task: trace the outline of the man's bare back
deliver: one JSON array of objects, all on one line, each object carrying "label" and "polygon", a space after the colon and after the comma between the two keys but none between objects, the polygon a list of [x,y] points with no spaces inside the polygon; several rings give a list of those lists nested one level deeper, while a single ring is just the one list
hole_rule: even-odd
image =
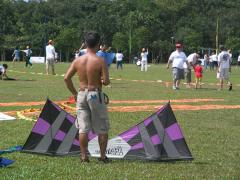
[{"label": "man's bare back", "polygon": [[74,65],[74,67],[77,71],[78,77],[79,75],[79,85],[80,89],[94,89],[98,88],[101,89],[102,85],[101,79],[103,76],[104,75],[106,80],[108,75],[104,68],[105,64],[103,59],[97,56],[96,55],[96,54],[90,52],[82,56],[75,60]]},{"label": "man's bare back", "polygon": [[64,79],[67,86],[74,96],[76,97],[77,93],[76,89],[74,87],[71,79],[74,74],[77,73],[79,77],[79,88],[82,89],[89,89],[89,90],[98,88],[101,89],[102,87],[102,83],[103,85],[107,85],[110,83],[107,65],[106,64],[104,60],[96,55],[96,51],[93,49],[88,49],[86,54],[74,60],[70,67],[66,73]]},{"label": "man's bare back", "polygon": [[[91,128],[95,129],[98,134],[98,140],[100,148],[100,158],[99,160],[105,163],[109,161],[106,155],[106,151],[108,139],[109,122],[106,104],[101,102],[102,97],[104,97],[104,92],[92,92],[94,89],[102,87],[102,84],[106,85],[110,84],[108,70],[107,66],[105,62],[102,58],[96,56],[96,51],[98,50],[99,44],[101,37],[97,32],[91,31],[85,35],[85,40],[87,48],[87,54],[74,60],[74,61],[69,68],[66,73],[64,79],[67,87],[71,92],[73,94],[76,101],[77,109],[77,120],[79,127],[79,138],[81,154],[81,162],[89,162],[88,153],[88,133]],[[79,77],[80,90],[78,93],[73,84],[72,77],[77,73]],[[87,101],[87,97],[92,95],[95,94],[96,100],[92,101]],[[88,108],[93,105],[99,108]],[[96,127],[92,124],[89,122],[95,122]],[[99,113],[104,116],[101,116],[105,118],[100,118]],[[96,122],[101,123],[96,125]],[[85,91],[86,88],[89,91]],[[88,103],[88,106],[84,105]],[[102,127],[99,130],[98,127]],[[101,109],[101,113],[99,110]]]}]

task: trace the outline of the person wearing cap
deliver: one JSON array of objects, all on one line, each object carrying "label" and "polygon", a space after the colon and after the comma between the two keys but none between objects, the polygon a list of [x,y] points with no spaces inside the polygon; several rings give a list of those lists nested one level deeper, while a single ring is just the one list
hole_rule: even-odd
[{"label": "person wearing cap", "polygon": [[187,86],[187,88],[190,88],[191,80],[191,72],[193,68],[194,70],[194,67],[198,64],[199,58],[200,57],[198,53],[195,53],[197,52],[191,54],[187,57],[188,67],[185,62],[186,67],[185,70],[185,75]]},{"label": "person wearing cap", "polygon": [[20,50],[24,52],[26,57],[24,58],[26,58],[26,62],[25,66],[28,67],[28,66],[32,67],[32,62],[31,64],[30,60],[32,53],[32,51],[29,46],[26,46],[26,50]]},{"label": "person wearing cap", "polygon": [[187,58],[185,54],[182,50],[182,45],[179,43],[177,43],[176,46],[176,50],[173,52],[171,54],[168,61],[167,66],[167,70],[169,67],[170,63],[172,63],[173,82],[173,90],[178,90],[179,88],[181,78],[182,79],[184,79],[184,65],[185,61],[188,67],[188,65]]},{"label": "person wearing cap", "polygon": [[54,74],[55,76],[55,67],[54,69],[55,59],[56,57],[55,56],[56,54],[55,49],[53,45],[53,40],[49,40],[48,43],[48,45],[46,47],[46,73],[48,76],[49,72],[49,66],[51,66],[53,76]]},{"label": "person wearing cap", "polygon": [[229,80],[229,74],[230,68],[231,58],[225,47],[222,45],[221,44],[220,49],[221,53],[218,56],[218,70],[220,82],[220,89],[218,90],[223,90],[223,81],[225,80],[227,81],[229,86],[229,90],[232,90],[232,84]]}]

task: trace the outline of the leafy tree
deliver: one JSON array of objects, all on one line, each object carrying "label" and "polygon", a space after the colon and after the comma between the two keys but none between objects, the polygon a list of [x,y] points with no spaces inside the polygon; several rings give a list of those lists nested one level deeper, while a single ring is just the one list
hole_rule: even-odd
[{"label": "leafy tree", "polygon": [[60,33],[55,40],[56,44],[56,48],[60,50],[60,53],[64,52],[65,56],[65,60],[68,61],[69,61],[70,56],[71,55],[69,54],[74,52],[74,50],[79,49],[79,48],[81,44],[81,38],[79,34],[77,29],[71,28],[64,28]]}]

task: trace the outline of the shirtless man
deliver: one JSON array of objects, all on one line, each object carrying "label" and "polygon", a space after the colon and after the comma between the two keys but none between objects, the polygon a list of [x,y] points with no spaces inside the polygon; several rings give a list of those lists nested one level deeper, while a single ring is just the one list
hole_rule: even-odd
[{"label": "shirtless man", "polygon": [[[81,155],[81,162],[89,162],[88,154],[88,132],[91,130],[98,135],[98,139],[100,148],[100,156],[99,160],[105,163],[109,161],[105,154],[107,146],[108,137],[109,123],[108,114],[106,105],[104,101],[104,95],[101,90],[102,90],[102,85],[106,85],[110,84],[108,69],[106,64],[103,58],[97,56],[96,51],[98,50],[100,39],[100,35],[95,32],[88,32],[85,37],[85,41],[87,48],[87,53],[77,58],[73,61],[64,78],[67,87],[74,96],[77,103],[77,122],[76,124],[79,129],[79,136]],[[79,91],[76,90],[73,84],[72,78],[76,72],[79,77]]]}]

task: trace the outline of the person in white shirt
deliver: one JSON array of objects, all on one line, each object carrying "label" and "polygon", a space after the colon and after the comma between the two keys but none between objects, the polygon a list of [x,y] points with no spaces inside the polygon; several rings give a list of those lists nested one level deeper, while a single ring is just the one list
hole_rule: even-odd
[{"label": "person in white shirt", "polygon": [[230,65],[231,61],[230,63],[231,58],[229,54],[226,50],[224,46],[220,46],[221,53],[218,56],[218,70],[220,82],[220,89],[218,90],[223,90],[223,80],[224,80],[228,81],[229,89],[230,90],[232,90],[232,84],[229,80],[229,73]]},{"label": "person in white shirt", "polygon": [[191,70],[193,67],[193,70],[198,61],[200,56],[199,55],[198,53],[193,53],[191,54],[187,57],[187,60],[188,64],[187,68],[183,68],[185,69],[185,76],[187,84],[187,87],[190,88],[191,80]]},{"label": "person in white shirt", "polygon": [[141,71],[147,71],[148,61],[147,63],[148,49],[147,50],[144,48],[142,48],[141,57]]},{"label": "person in white shirt", "polygon": [[48,76],[49,72],[49,66],[51,66],[53,76],[54,74],[55,76],[55,70],[54,66],[55,62],[55,56],[56,54],[55,49],[53,45],[53,40],[49,40],[48,43],[48,45],[46,47],[46,73]]},{"label": "person in white shirt", "polygon": [[205,53],[204,56],[204,68],[207,69],[209,64],[209,57],[208,53]]},{"label": "person in white shirt", "polygon": [[182,46],[179,42],[177,45],[176,43],[176,50],[173,52],[171,54],[168,61],[167,66],[167,70],[169,67],[170,63],[172,63],[173,82],[173,88],[174,90],[178,90],[179,88],[181,78],[182,79],[184,79],[184,65],[185,61],[188,67],[188,65],[187,58],[185,54],[182,50]]},{"label": "person in white shirt", "polygon": [[123,54],[120,49],[116,54],[116,59],[117,69],[120,67],[122,70],[122,63],[124,55]]},{"label": "person in white shirt", "polygon": [[237,62],[237,67],[240,67],[240,54],[239,54]]},{"label": "person in white shirt", "polygon": [[0,80],[3,80],[4,78],[8,78],[6,71],[7,72],[8,65],[7,64],[3,64],[1,65],[0,63]]},{"label": "person in white shirt", "polygon": [[209,58],[210,64],[210,70],[214,70],[214,66],[217,70],[218,60],[218,58],[215,52],[213,51],[210,57],[209,56],[210,60]]}]

